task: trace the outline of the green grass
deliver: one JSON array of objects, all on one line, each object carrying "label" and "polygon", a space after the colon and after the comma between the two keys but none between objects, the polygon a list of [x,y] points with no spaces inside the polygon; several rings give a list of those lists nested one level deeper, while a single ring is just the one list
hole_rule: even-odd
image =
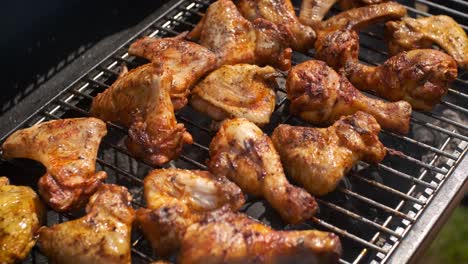
[{"label": "green grass", "polygon": [[423,259],[419,263],[433,264],[438,263],[448,264],[455,263],[468,263],[468,207],[459,206],[442,229],[426,253]]}]

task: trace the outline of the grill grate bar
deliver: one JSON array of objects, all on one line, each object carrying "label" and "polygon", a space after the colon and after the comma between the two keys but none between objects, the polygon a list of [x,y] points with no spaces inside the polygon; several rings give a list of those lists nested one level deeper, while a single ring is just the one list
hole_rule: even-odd
[{"label": "grill grate bar", "polygon": [[387,148],[387,149],[390,154],[391,155],[407,160],[416,164],[427,169],[443,174],[446,174],[448,171],[425,163],[419,160],[408,155],[404,154],[401,152],[391,148]]},{"label": "grill grate bar", "polygon": [[448,7],[435,3],[424,0],[417,0],[415,1],[438,9],[446,12],[451,13],[454,15],[456,15],[465,19],[468,18],[468,15],[465,13],[461,12],[457,10],[452,9]]},{"label": "grill grate bar", "polygon": [[464,114],[468,115],[468,109],[464,108],[460,106],[444,100],[442,100],[441,103],[442,104],[448,107],[449,108],[451,108],[464,113]]},{"label": "grill grate bar", "polygon": [[424,114],[427,116],[429,116],[433,118],[450,124],[463,129],[466,130],[468,130],[468,126],[452,120],[434,113],[429,112]]},{"label": "grill grate bar", "polygon": [[[378,166],[377,167],[381,168],[396,175],[409,180],[420,185],[433,189],[435,189],[437,185],[429,183],[414,177],[388,166],[381,163],[380,163],[376,165]],[[366,162],[360,161],[360,163],[368,164]]]},{"label": "grill grate bar", "polygon": [[440,127],[430,123],[423,121],[421,121],[412,117],[411,120],[413,122],[419,125],[432,128],[433,129],[443,133],[452,137],[460,139],[468,142],[468,137],[466,136],[461,135],[457,133]]}]

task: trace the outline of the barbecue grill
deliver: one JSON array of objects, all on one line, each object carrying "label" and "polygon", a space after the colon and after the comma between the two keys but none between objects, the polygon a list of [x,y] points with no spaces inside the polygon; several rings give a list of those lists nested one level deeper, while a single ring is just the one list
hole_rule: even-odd
[{"label": "barbecue grill", "polygon": [[[403,263],[415,261],[428,245],[442,224],[463,196],[467,188],[468,166],[468,74],[462,70],[442,102],[431,113],[413,112],[410,134],[403,136],[384,130],[379,136],[390,152],[382,163],[374,166],[361,162],[352,170],[333,193],[317,199],[320,206],[320,213],[307,223],[293,226],[284,224],[275,212],[262,200],[249,199],[242,211],[278,229],[317,229],[335,232],[342,239],[343,249],[341,263]],[[172,0],[159,11],[160,15],[103,60],[98,63],[69,85],[13,128],[0,129],[2,141],[15,130],[49,120],[87,116],[92,98],[109,87],[116,78],[122,63],[132,68],[146,62],[128,55],[126,51],[130,43],[141,36],[170,37],[193,28],[211,2],[207,0]],[[113,123],[108,123],[108,134],[101,144],[97,162],[97,170],[105,170],[109,176],[106,182],[116,183],[127,187],[133,195],[135,208],[145,206],[142,197],[143,177],[154,168],[130,156],[122,142],[128,130]],[[211,120],[187,106],[177,113],[177,117],[194,137],[194,145],[185,146],[180,159],[171,162],[166,166],[191,169],[206,169],[204,163],[208,156],[208,145],[214,133],[210,128]],[[409,15],[415,17],[437,14],[447,14],[459,22],[468,31],[468,15],[458,10],[467,9],[468,4],[460,0],[438,1],[399,1],[407,7]],[[383,25],[376,25],[360,33],[360,60],[366,64],[377,65],[388,59],[388,55],[382,37]],[[280,83],[280,88],[277,92],[276,109],[269,124],[262,129],[269,134],[280,123],[308,125],[289,114],[284,85]],[[132,236],[132,259],[134,263],[148,263],[158,258],[140,232],[135,229]],[[0,160],[0,167],[41,176],[41,168],[31,162],[19,160],[11,161]],[[82,216],[83,212],[71,214],[60,214],[50,210],[47,214],[47,226]],[[46,259],[35,246],[25,263],[46,263]],[[293,52],[293,65],[312,58],[312,49],[308,54]],[[333,8],[330,15],[336,14],[340,10]],[[34,187],[33,180],[28,179]]]}]

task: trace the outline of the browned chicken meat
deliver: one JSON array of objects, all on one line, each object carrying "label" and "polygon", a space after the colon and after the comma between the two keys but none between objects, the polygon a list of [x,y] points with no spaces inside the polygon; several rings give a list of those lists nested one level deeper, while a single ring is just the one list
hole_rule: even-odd
[{"label": "browned chicken meat", "polygon": [[218,121],[234,117],[243,117],[259,125],[263,125],[269,122],[271,115],[275,108],[276,98],[274,88],[276,88],[276,82],[275,77],[279,76],[277,71],[270,66],[262,67],[246,64],[238,64],[236,65],[227,65],[223,66],[211,73],[193,89],[190,104],[197,110],[208,115],[213,119]]},{"label": "browned chicken meat", "polygon": [[344,10],[360,7],[370,5],[378,4],[389,1],[390,0],[338,0],[338,2],[340,6],[340,8]]},{"label": "browned chicken meat", "polygon": [[215,68],[216,64],[216,56],[209,50],[202,46],[192,42],[183,40],[184,35],[171,38],[159,38],[145,37],[138,40],[131,45],[128,51],[130,55],[143,57],[153,62],[163,62],[166,71],[170,71],[172,75],[172,85],[170,93],[175,111],[186,105],[188,96],[190,89],[201,77]]},{"label": "browned chicken meat", "polygon": [[327,128],[298,127],[287,125],[281,125],[276,128],[272,135],[272,140],[280,155],[282,161],[289,176],[306,188],[309,192],[315,195],[324,195],[334,190],[347,171],[351,169],[359,160],[364,160],[371,163],[379,163],[385,156],[386,150],[378,138],[378,134],[380,131],[380,126],[372,116],[363,112],[356,112],[355,114],[341,118],[331,126]]},{"label": "browned chicken meat", "polygon": [[326,264],[337,263],[341,254],[341,245],[339,237],[334,234],[315,230],[293,231],[277,231],[245,215],[220,209],[199,222],[190,226],[185,234],[182,244],[181,251],[177,262],[182,264],[197,263],[204,264],[227,263],[301,263]]},{"label": "browned chicken meat", "polygon": [[401,101],[390,103],[368,97],[362,94],[343,76],[341,76],[323,62],[314,60],[311,60],[297,65],[292,68],[287,78],[286,85],[288,97],[291,101],[290,109],[291,113],[297,115],[306,121],[319,125],[330,124],[337,120],[342,116],[352,114],[358,111],[364,111],[374,116],[382,128],[390,130],[394,132],[405,134],[409,131],[410,118],[411,114],[411,105],[407,102]]},{"label": "browned chicken meat", "polygon": [[162,64],[152,63],[141,66],[126,73],[119,77],[110,88],[95,97],[90,110],[91,114],[104,120],[114,122],[129,128],[129,136],[126,141],[127,148],[133,155],[153,165],[160,165],[178,157],[184,144],[192,144],[192,138],[183,125],[176,120],[170,94],[172,79],[172,71],[166,71]]},{"label": "browned chicken meat", "polygon": [[51,227],[42,227],[39,231],[39,235],[38,242],[41,250],[49,259],[50,263],[78,263],[82,264],[87,263],[114,263],[131,264],[131,249],[130,244],[132,223],[134,219],[134,211],[130,204],[132,199],[126,188],[120,186],[109,184],[104,184],[100,188],[91,198],[86,208],[87,215],[75,220],[55,225]]},{"label": "browned chicken meat", "polygon": [[154,170],[144,179],[144,194],[148,209],[144,208],[140,208],[137,212],[137,221],[145,236],[151,243],[153,248],[158,255],[166,256],[179,248],[181,241],[186,230],[191,224],[200,220],[204,214],[227,205],[230,210],[237,211],[244,204],[244,197],[239,187],[222,176],[216,177],[206,171],[194,171],[178,169],[160,169]]},{"label": "browned chicken meat", "polygon": [[302,24],[297,17],[292,4],[290,0],[238,0],[237,5],[243,16],[252,21],[259,18],[265,19],[279,26],[283,25],[288,31],[292,33],[292,37],[290,40],[290,46],[295,50],[304,52],[311,48],[315,39],[315,33],[313,29]]},{"label": "browned chicken meat", "polygon": [[240,186],[243,191],[251,195],[259,197],[263,197],[273,206],[285,222],[292,223],[299,223],[309,219],[317,212],[317,205],[314,198],[304,190],[290,184],[286,178],[280,159],[269,137],[259,128],[254,124],[243,118],[237,118],[224,121],[220,129],[210,144],[210,158],[208,165],[210,171],[216,175],[225,175],[230,179]]},{"label": "browned chicken meat", "polygon": [[43,220],[44,212],[44,208],[39,198],[31,188],[24,186],[19,186],[9,185],[9,180],[5,177],[0,177],[0,263],[5,264],[10,264],[19,262],[27,256],[34,245],[36,240],[35,235]]},{"label": "browned chicken meat", "polygon": [[468,38],[466,33],[455,20],[448,16],[441,15],[414,19],[409,17],[405,17],[400,21],[392,21],[386,23],[385,37],[388,43],[390,53],[395,54],[407,50],[425,48],[431,48],[435,43],[453,57],[458,64],[460,68],[468,69]]},{"label": "browned chicken meat", "polygon": [[46,122],[24,129],[15,132],[7,138],[3,145],[3,157],[7,159],[16,158],[28,158],[42,163],[47,170],[45,175],[40,178],[38,185],[39,192],[43,198],[55,211],[67,211],[84,206],[90,195],[96,191],[107,175],[104,171],[95,172],[96,157],[101,139],[107,132],[105,123],[95,118],[76,118],[74,119],[65,119]]},{"label": "browned chicken meat", "polygon": [[278,68],[282,70],[288,70],[291,65],[291,59],[292,51],[289,47],[290,39],[293,35],[282,25],[276,25],[264,19],[256,19],[252,22],[244,18],[231,0],[220,0],[210,5],[203,18],[187,37],[193,40],[199,40],[202,45],[210,49],[216,54],[218,66],[229,64],[247,63],[251,64],[270,65]]},{"label": "browned chicken meat", "polygon": [[414,109],[429,111],[436,105],[447,92],[450,85],[457,77],[457,65],[451,56],[436,50],[422,49],[401,53],[392,57],[383,64],[376,67],[362,64],[357,61],[348,61],[343,71],[346,76],[353,85],[360,90],[372,92],[391,101],[405,100],[411,104]]}]

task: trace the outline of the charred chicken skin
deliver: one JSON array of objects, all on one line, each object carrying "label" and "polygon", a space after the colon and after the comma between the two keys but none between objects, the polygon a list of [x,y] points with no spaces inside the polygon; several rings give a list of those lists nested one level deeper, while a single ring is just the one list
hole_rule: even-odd
[{"label": "charred chicken skin", "polygon": [[414,19],[409,17],[405,17],[400,21],[391,21],[386,23],[385,37],[388,43],[390,54],[396,54],[403,51],[417,49],[432,48],[432,44],[436,44],[453,57],[458,64],[460,68],[468,69],[468,38],[466,33],[457,22],[448,16],[441,15]]},{"label": "charred chicken skin", "polygon": [[363,111],[373,115],[382,128],[390,130],[397,133],[406,134],[409,130],[411,111],[411,105],[407,102],[401,101],[390,103],[368,97],[362,94],[343,76],[341,76],[323,62],[314,60],[311,60],[297,65],[292,68],[288,76],[286,83],[288,97],[291,101],[290,109],[291,113],[297,115],[306,121],[319,125],[331,124],[342,116],[349,115],[359,111]]},{"label": "charred chicken skin", "polygon": [[114,122],[129,128],[129,136],[126,141],[127,148],[133,155],[153,165],[160,165],[178,157],[184,144],[192,144],[192,138],[185,128],[183,124],[177,122],[170,96],[170,92],[172,85],[172,71],[166,71],[164,65],[152,63],[144,65],[125,73],[118,78],[110,88],[95,97],[90,110],[91,114],[104,120]]},{"label": "charred chicken skin", "polygon": [[172,75],[172,85],[170,93],[171,99],[175,110],[181,109],[187,102],[187,97],[192,86],[203,76],[214,69],[216,64],[216,56],[209,50],[202,46],[192,42],[183,40],[183,35],[171,38],[159,38],[145,37],[138,40],[131,45],[128,51],[130,55],[142,57],[154,62],[163,62],[166,71],[170,71]]},{"label": "charred chicken skin", "polygon": [[286,178],[283,169],[280,159],[269,137],[259,128],[254,124],[243,118],[237,118],[224,121],[220,129],[210,144],[210,158],[208,165],[210,171],[216,175],[225,175],[230,179],[240,186],[243,191],[251,195],[259,197],[265,197],[268,202],[272,205],[281,216],[283,220],[289,223],[299,223],[309,219],[317,212],[317,205],[314,198],[308,194],[305,190],[291,185]]},{"label": "charred chicken skin", "polygon": [[323,195],[333,191],[346,173],[360,160],[364,160],[371,163],[377,163],[383,160],[386,153],[386,149],[377,137],[380,130],[380,126],[372,116],[363,112],[356,112],[355,114],[341,118],[331,126],[326,128],[297,127],[283,124],[277,127],[272,134],[272,140],[280,155],[286,171],[290,177],[299,183],[311,193],[315,195]]},{"label": "charred chicken skin", "polygon": [[313,230],[297,231],[277,231],[243,214],[228,211],[223,208],[208,215],[201,221],[190,226],[184,236],[178,262],[182,264],[197,263],[203,264],[228,263],[303,263],[326,264],[337,263],[341,254],[341,244],[339,238],[336,234]]},{"label": "charred chicken skin", "polygon": [[97,192],[91,197],[86,209],[87,215],[81,218],[49,227],[44,227],[40,228],[38,242],[41,250],[49,259],[51,263],[114,263],[131,264],[131,252],[130,243],[132,223],[134,219],[134,211],[131,205],[131,197],[126,188],[120,186],[109,184],[103,184]]},{"label": "charred chicken skin", "polygon": [[291,59],[292,51],[289,47],[290,39],[292,36],[285,26],[281,25],[276,25],[264,19],[256,19],[251,22],[243,17],[232,1],[228,0],[220,0],[210,5],[204,16],[194,29],[189,33],[188,38],[194,40],[199,40],[201,44],[215,53],[217,58],[217,66],[244,63],[274,66],[282,70],[288,70],[291,65]]},{"label": "charred chicken skin", "polygon": [[290,0],[240,0],[236,2],[239,9],[243,16],[252,21],[259,18],[265,19],[279,26],[281,25],[285,27],[288,31],[292,33],[292,37],[289,44],[294,50],[305,52],[310,48],[311,48],[315,39],[315,33],[313,29],[302,24],[297,17],[292,4]]},{"label": "charred chicken skin", "polygon": [[343,72],[352,84],[357,88],[364,91],[369,91],[391,101],[405,100],[411,104],[414,109],[429,111],[436,105],[447,92],[450,85],[457,77],[457,65],[451,56],[439,51],[427,49],[421,49],[401,53],[392,57],[383,64],[377,67],[369,66],[359,63],[359,61],[348,61]]},{"label": "charred chicken skin", "polygon": [[259,125],[263,125],[269,122],[271,115],[275,108],[276,97],[274,89],[276,85],[275,77],[279,74],[274,68],[267,66],[262,68],[255,65],[243,64],[227,65],[223,66],[211,73],[193,89],[190,104],[197,110],[208,115],[213,119],[218,121],[233,117],[243,117]]},{"label": "charred chicken skin", "polygon": [[9,180],[5,177],[0,177],[0,263],[5,264],[10,264],[19,262],[27,256],[34,245],[36,240],[35,235],[43,220],[44,213],[44,207],[36,193],[31,188],[24,186],[19,186],[9,185]]},{"label": "charred chicken skin", "polygon": [[40,178],[38,185],[39,192],[45,201],[56,211],[68,211],[84,206],[89,198],[98,188],[107,175],[104,171],[95,172],[96,157],[101,139],[107,132],[105,123],[95,118],[76,118],[74,119],[65,119],[46,122],[25,129],[19,130],[10,135],[3,144],[3,157],[7,159],[16,158],[28,158],[42,163],[46,167],[47,173]]},{"label": "charred chicken skin", "polygon": [[178,169],[159,169],[151,172],[144,180],[144,194],[148,209],[140,208],[137,212],[137,221],[139,225],[146,237],[151,243],[154,250],[160,255],[165,256],[179,249],[181,241],[186,230],[190,225],[200,220],[204,214],[226,205],[231,210],[236,211],[240,209],[244,202],[244,197],[238,186],[228,180],[224,177],[216,177],[206,171],[194,171]]}]

